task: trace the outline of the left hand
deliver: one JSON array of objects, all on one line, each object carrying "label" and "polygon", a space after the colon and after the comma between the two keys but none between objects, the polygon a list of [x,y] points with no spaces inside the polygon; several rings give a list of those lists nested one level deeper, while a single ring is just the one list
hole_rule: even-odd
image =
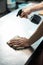
[{"label": "left hand", "polygon": [[14,38],[12,39],[8,42],[7,42],[10,47],[11,45],[12,49],[15,45],[16,48],[20,47],[24,47],[29,46],[28,39],[23,37],[17,37],[19,38]]}]

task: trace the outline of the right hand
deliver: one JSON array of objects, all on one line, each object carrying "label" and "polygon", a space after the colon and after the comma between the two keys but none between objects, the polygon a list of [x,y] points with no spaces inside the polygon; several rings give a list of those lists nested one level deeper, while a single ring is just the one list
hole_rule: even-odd
[{"label": "right hand", "polygon": [[31,12],[31,9],[29,8],[24,8],[26,9],[22,9],[22,12],[20,16],[21,18],[25,17],[23,18],[28,18],[28,16]]}]

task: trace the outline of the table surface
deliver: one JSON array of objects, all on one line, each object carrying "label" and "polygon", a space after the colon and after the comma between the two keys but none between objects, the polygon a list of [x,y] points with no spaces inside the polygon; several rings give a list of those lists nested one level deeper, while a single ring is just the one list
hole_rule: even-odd
[{"label": "table surface", "polygon": [[[28,49],[21,50],[17,51],[19,50],[15,50],[9,47],[6,43],[6,42],[15,36],[19,36],[28,38],[34,33],[38,26],[38,25],[35,24],[29,21],[31,20],[23,18],[21,19],[20,17],[16,17],[16,15],[18,11],[17,9],[16,11],[14,11],[11,13],[10,13],[7,15],[1,18],[0,19],[0,65],[24,65],[25,63],[31,55],[33,53],[32,50]],[[39,41],[39,44],[41,40],[42,40],[41,38],[38,42],[34,42],[37,44]],[[40,44],[36,45],[35,47],[36,47]],[[34,47],[34,45],[32,46]]]}]

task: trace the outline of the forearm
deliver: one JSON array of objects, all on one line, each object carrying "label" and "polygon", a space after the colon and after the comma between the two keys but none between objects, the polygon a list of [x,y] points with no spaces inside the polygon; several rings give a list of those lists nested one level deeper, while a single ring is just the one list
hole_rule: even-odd
[{"label": "forearm", "polygon": [[31,9],[31,12],[43,9],[43,2],[38,4],[37,4],[33,6],[29,9]]},{"label": "forearm", "polygon": [[28,41],[29,45],[33,44],[35,42],[43,36],[43,21],[41,24],[35,32],[30,38],[29,40],[28,38]]}]

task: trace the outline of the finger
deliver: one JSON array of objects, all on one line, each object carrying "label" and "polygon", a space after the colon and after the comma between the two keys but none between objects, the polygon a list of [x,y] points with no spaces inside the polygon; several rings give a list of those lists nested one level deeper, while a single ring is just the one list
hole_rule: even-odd
[{"label": "finger", "polygon": [[21,17],[25,16],[25,12],[22,12],[21,15]]},{"label": "finger", "polygon": [[28,16],[24,11],[21,15],[21,18],[28,18]]},{"label": "finger", "polygon": [[12,43],[8,43],[8,45],[12,47],[14,45],[20,45],[22,43],[18,41],[16,41]]},{"label": "finger", "polygon": [[14,43],[20,40],[18,39],[14,39],[10,40],[6,43],[10,44]]},{"label": "finger", "polygon": [[18,47],[13,46],[13,47],[15,50],[19,50],[24,49],[24,47],[16,46]]},{"label": "finger", "polygon": [[24,16],[22,17],[24,18],[28,18],[28,16],[26,15]]},{"label": "finger", "polygon": [[12,39],[8,41],[9,44],[14,43],[18,41],[19,43],[19,41],[24,39],[24,37],[20,37],[18,38]]},{"label": "finger", "polygon": [[13,48],[16,49],[20,49],[24,48],[21,44],[19,45],[13,45],[12,49]]}]

